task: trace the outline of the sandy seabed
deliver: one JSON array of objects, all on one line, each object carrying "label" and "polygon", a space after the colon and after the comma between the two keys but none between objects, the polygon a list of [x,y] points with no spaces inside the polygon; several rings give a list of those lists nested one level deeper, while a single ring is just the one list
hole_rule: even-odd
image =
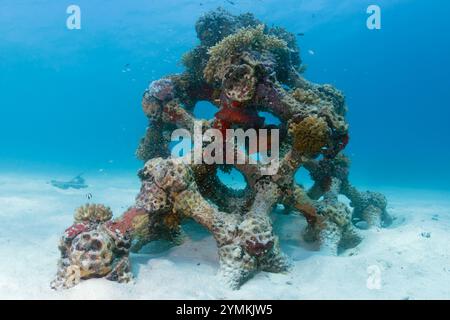
[{"label": "sandy seabed", "polygon": [[[0,177],[0,299],[7,299],[450,299],[450,192],[426,190],[415,190],[383,188],[377,190],[385,193],[389,200],[389,211],[395,218],[393,225],[385,229],[360,230],[365,239],[361,244],[337,257],[326,256],[302,241],[301,232],[305,225],[304,218],[294,215],[273,214],[274,228],[280,238],[282,247],[293,263],[292,271],[284,274],[259,273],[236,291],[228,289],[217,279],[218,259],[215,243],[211,235],[193,222],[187,222],[183,227],[187,238],[182,245],[174,247],[162,242],[154,242],[145,247],[141,253],[132,255],[134,283],[120,284],[101,279],[88,280],[69,290],[57,291],[51,290],[49,284],[55,275],[59,253],[57,246],[60,235],[71,223],[74,209],[87,201],[87,193],[92,194],[91,202],[106,203],[118,215],[131,205],[139,188],[139,181],[134,175],[104,175],[88,179],[89,188],[81,190],[59,190],[46,183],[52,178],[44,174],[28,175],[18,175],[3,173]],[[379,273],[380,285],[377,289],[372,285],[374,267]]]}]

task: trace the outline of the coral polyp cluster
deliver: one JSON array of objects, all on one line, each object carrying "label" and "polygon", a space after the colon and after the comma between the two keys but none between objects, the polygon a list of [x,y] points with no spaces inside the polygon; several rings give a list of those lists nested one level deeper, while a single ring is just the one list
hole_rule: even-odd
[{"label": "coral polyp cluster", "polygon": [[[249,27],[238,30],[236,33],[225,38],[212,47],[208,49],[209,58],[203,72],[205,80],[210,83],[219,82],[217,83],[227,82],[229,75],[233,69],[238,69],[252,64],[252,62],[259,62],[262,58],[267,60],[265,61],[277,67],[276,60],[280,60],[282,56],[288,54],[288,48],[285,41],[272,35],[268,35],[264,33],[264,25],[259,25],[255,27]],[[256,80],[253,68],[249,67],[247,69],[249,79],[253,84]]]},{"label": "coral polyp cluster", "polygon": [[100,204],[87,204],[80,207],[76,210],[74,217],[75,222],[84,222],[82,221],[90,222],[88,221],[95,222],[103,222],[107,221],[111,219],[113,214],[110,208]]},{"label": "coral polyp cluster", "polygon": [[[149,120],[149,126],[137,150],[137,156],[146,163],[138,173],[142,184],[134,205],[121,216],[112,221],[110,209],[100,205],[87,205],[77,210],[74,223],[65,233],[60,244],[61,256],[57,278],[53,284],[54,288],[71,287],[83,279],[98,277],[127,282],[131,277],[129,251],[136,251],[152,240],[165,239],[179,244],[182,221],[192,219],[209,230],[217,244],[220,265],[219,276],[232,288],[237,289],[250,277],[258,271],[281,272],[289,270],[290,260],[282,251],[270,217],[275,206],[282,205],[287,213],[303,215],[308,224],[306,230],[299,230],[307,241],[315,241],[328,253],[336,255],[342,250],[356,246],[362,239],[354,225],[354,220],[363,220],[370,226],[382,226],[390,221],[385,197],[379,193],[358,191],[349,181],[349,161],[343,152],[349,140],[345,100],[343,94],[330,85],[320,85],[309,82],[301,74],[303,68],[295,36],[282,28],[266,26],[250,14],[234,16],[221,9],[203,15],[197,22],[196,29],[200,44],[184,56],[185,72],[153,81],[144,94],[142,102],[143,111]],[[200,120],[203,130],[216,129],[222,133],[229,129],[279,129],[279,150],[278,169],[272,174],[264,174],[263,163],[237,163],[233,165],[218,163],[190,163],[184,158],[171,157],[169,146],[172,132],[176,129],[185,129],[193,135],[195,125]],[[244,190],[235,190],[221,182],[217,172],[233,168],[241,172],[247,182]],[[196,102],[207,100],[219,109],[212,120],[198,119],[193,115]],[[298,169],[302,167],[309,171],[314,184],[309,190],[296,183],[294,177]],[[279,118],[280,125],[267,124],[262,112],[267,112]],[[339,194],[348,197],[351,208],[339,201]],[[236,148],[232,152],[252,154],[255,150],[243,150]]]},{"label": "coral polyp cluster", "polygon": [[309,116],[298,122],[291,123],[290,130],[290,134],[292,135],[293,143],[292,147],[295,152],[302,154],[306,156],[313,157],[320,153],[323,149],[327,147],[329,139],[329,129],[327,124],[324,119],[314,116]]}]

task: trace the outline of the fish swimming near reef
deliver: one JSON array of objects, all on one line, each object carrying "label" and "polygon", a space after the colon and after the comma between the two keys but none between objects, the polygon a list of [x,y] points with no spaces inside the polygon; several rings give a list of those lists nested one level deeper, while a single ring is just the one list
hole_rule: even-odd
[{"label": "fish swimming near reef", "polygon": [[86,188],[89,186],[85,183],[85,179],[82,176],[82,174],[80,174],[68,181],[63,181],[51,180],[50,183],[53,186],[60,189],[66,190],[71,188],[76,189],[81,189]]}]

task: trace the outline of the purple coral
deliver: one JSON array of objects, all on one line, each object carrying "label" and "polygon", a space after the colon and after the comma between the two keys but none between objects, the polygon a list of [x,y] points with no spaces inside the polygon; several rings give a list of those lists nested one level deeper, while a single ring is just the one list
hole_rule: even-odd
[{"label": "purple coral", "polygon": [[149,95],[154,97],[161,101],[165,101],[170,100],[174,98],[174,86],[173,82],[169,79],[159,79],[161,80],[156,80],[152,82],[151,83],[148,90]]}]

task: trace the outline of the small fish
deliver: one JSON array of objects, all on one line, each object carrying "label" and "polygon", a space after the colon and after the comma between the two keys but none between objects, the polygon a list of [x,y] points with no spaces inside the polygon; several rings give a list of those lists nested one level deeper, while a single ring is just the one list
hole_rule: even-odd
[{"label": "small fish", "polygon": [[315,52],[312,50],[308,50],[308,53],[311,55],[315,55]]},{"label": "small fish", "polygon": [[232,5],[236,5],[234,4],[236,3],[230,0],[225,0],[226,2]]},{"label": "small fish", "polygon": [[297,36],[304,36],[306,34],[302,33],[297,33]]},{"label": "small fish", "polygon": [[431,237],[431,233],[429,232],[423,232],[422,231],[421,236],[425,238],[430,238]]},{"label": "small fish", "polygon": [[86,197],[88,200],[92,199],[92,195],[93,194],[89,193],[87,195],[86,193]]},{"label": "small fish", "polygon": [[123,67],[122,72],[125,73],[131,71],[130,64],[128,63]]}]

